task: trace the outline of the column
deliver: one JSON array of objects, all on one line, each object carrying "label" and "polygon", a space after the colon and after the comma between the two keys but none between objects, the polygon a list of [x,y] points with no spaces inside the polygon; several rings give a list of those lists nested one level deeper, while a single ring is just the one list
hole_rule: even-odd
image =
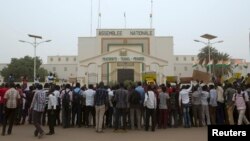
[{"label": "column", "polygon": [[83,80],[84,82],[82,83],[86,84],[87,88],[88,86],[88,66],[83,66],[83,73],[82,71],[83,75]]},{"label": "column", "polygon": [[103,66],[99,65],[97,67],[97,74],[98,72],[97,76],[98,74],[98,79],[96,80],[98,80],[97,84],[98,83],[102,81],[102,67]]}]

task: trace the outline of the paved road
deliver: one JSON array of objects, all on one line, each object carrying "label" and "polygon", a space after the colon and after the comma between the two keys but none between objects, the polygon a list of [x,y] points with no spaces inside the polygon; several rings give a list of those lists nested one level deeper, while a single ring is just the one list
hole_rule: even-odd
[{"label": "paved road", "polygon": [[[96,133],[94,128],[72,128],[64,129],[60,127],[56,127],[54,135],[50,136],[43,136],[43,138],[39,139],[33,135],[34,127],[31,125],[22,125],[18,126],[14,126],[13,130],[11,135],[0,136],[0,141],[33,141],[37,140],[52,141],[207,141],[207,127],[197,128],[174,128],[162,129],[158,129],[154,132],[149,131],[147,132],[143,130],[138,131],[134,130],[129,130],[125,133],[114,133],[112,129],[105,129],[103,133]],[[44,128],[45,132],[49,131],[46,125]]]}]

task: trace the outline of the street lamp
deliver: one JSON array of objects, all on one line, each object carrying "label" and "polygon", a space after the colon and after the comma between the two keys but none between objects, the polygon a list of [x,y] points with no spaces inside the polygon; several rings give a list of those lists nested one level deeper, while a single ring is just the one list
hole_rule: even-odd
[{"label": "street lamp", "polygon": [[[208,57],[208,62],[212,61],[211,60],[211,45],[218,43],[220,43],[225,42],[223,40],[217,41],[212,43],[209,41],[218,37],[213,35],[208,34],[204,34],[204,35],[199,36],[208,40],[207,42],[206,42],[198,40],[194,40],[195,42],[199,42],[205,44],[208,48],[208,53],[209,57],[208,55],[209,59]],[[211,65],[209,65],[209,72],[211,75]]]},{"label": "street lamp", "polygon": [[47,40],[39,42],[37,42],[37,39],[42,39],[42,36],[40,36],[28,34],[28,36],[34,38],[34,42],[30,42],[22,40],[19,40],[19,42],[31,44],[34,48],[34,83],[36,79],[36,48],[39,44],[47,42],[51,42],[51,40]]}]

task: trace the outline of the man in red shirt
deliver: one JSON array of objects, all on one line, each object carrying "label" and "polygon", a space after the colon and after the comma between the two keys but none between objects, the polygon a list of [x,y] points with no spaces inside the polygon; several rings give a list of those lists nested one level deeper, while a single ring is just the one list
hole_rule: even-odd
[{"label": "man in red shirt", "polygon": [[1,88],[0,86],[0,124],[3,124],[3,120],[4,114],[3,115],[4,101],[4,95],[5,93],[8,89],[8,85],[7,82],[4,86],[4,83]]}]

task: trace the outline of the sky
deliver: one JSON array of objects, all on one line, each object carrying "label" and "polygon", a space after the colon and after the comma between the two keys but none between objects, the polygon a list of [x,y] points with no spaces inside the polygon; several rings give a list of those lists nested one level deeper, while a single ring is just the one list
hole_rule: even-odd
[{"label": "sky", "polygon": [[[34,56],[34,47],[30,44],[18,42],[24,40],[29,42],[33,42],[33,38],[29,38],[27,34],[41,35],[43,39],[38,41],[51,40],[51,42],[38,45],[36,54],[46,63],[47,56],[64,55],[77,55],[77,44],[78,37],[91,36],[95,36],[98,22],[98,0],[92,0],[92,19],[91,16],[91,0],[0,0],[0,63],[10,63],[11,58],[20,58],[27,55]],[[219,51],[227,53],[233,58],[241,58],[250,61],[249,49],[250,15],[250,0],[153,0],[153,26],[156,36],[173,36],[174,40],[174,55],[197,55],[205,44],[194,42],[194,38],[206,42],[208,42],[200,36],[206,33],[218,36],[212,42],[222,40],[225,42],[212,45]],[[124,13],[126,13],[126,28],[150,28],[151,0],[100,0],[101,24],[101,28],[125,28]]]}]

